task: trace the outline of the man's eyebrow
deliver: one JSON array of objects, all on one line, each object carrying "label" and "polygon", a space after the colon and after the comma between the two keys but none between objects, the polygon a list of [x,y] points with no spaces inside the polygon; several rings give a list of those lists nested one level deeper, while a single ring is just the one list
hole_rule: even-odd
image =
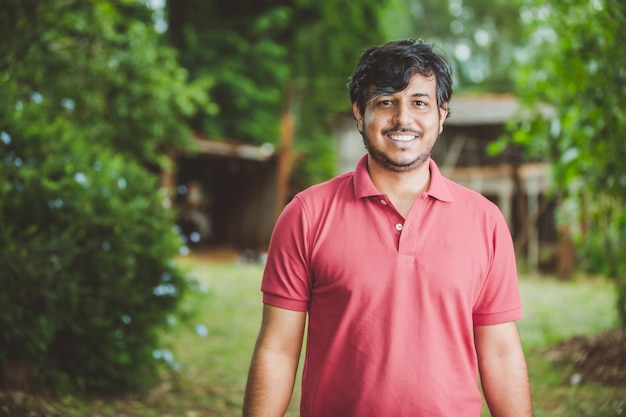
[{"label": "man's eyebrow", "polygon": [[430,98],[430,95],[427,93],[422,93],[418,92],[413,94],[410,96],[415,97],[425,97]]}]

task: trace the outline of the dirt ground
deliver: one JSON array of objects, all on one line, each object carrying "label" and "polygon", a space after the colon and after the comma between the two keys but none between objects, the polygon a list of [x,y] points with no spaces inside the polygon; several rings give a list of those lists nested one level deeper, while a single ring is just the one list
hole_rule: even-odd
[{"label": "dirt ground", "polygon": [[577,337],[566,340],[546,350],[546,356],[548,360],[573,366],[570,383],[596,382],[607,386],[626,387],[626,328],[615,331],[609,332],[589,337]]}]

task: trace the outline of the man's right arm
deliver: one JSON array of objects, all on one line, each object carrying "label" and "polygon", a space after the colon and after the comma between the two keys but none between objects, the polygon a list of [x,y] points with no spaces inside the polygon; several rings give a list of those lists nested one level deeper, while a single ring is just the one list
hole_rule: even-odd
[{"label": "man's right arm", "polygon": [[293,311],[265,305],[263,311],[263,320],[252,358],[244,400],[243,417],[284,417],[292,395],[301,350],[306,318],[306,312]]}]

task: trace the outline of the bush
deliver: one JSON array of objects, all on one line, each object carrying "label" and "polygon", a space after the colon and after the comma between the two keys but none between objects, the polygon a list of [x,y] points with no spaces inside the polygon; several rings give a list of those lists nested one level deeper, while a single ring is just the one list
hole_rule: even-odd
[{"label": "bush", "polygon": [[133,162],[82,139],[80,132],[61,119],[45,125],[27,119],[28,114],[25,108],[12,133],[0,132],[0,247],[0,329],[0,364],[6,385],[27,383],[31,389],[44,386],[88,392],[112,392],[149,386],[159,369],[157,334],[177,305],[185,288],[185,279],[170,261],[179,249],[180,239],[175,231],[173,214],[164,207],[155,176]]}]

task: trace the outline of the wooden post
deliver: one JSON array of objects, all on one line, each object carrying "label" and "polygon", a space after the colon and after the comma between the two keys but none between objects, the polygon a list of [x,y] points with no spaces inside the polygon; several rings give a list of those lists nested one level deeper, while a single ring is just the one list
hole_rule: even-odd
[{"label": "wooden post", "polygon": [[527,179],[528,207],[528,216],[526,224],[528,240],[528,257],[529,265],[532,271],[537,271],[539,267],[539,257],[540,259],[539,248],[538,221],[539,215],[539,191],[538,180],[533,177]]},{"label": "wooden post", "polygon": [[293,113],[293,103],[295,92],[294,85],[291,80],[287,85],[285,93],[284,105],[281,119],[279,143],[277,157],[277,176],[276,199],[276,219],[282,211],[287,201],[289,190],[289,181],[294,157],[293,154],[293,147],[295,123],[295,117]]},{"label": "wooden post", "polygon": [[167,198],[170,204],[175,203],[172,201],[175,197],[176,193],[176,152],[168,152],[166,159],[165,166],[161,167],[160,180],[160,189],[164,190]]}]

